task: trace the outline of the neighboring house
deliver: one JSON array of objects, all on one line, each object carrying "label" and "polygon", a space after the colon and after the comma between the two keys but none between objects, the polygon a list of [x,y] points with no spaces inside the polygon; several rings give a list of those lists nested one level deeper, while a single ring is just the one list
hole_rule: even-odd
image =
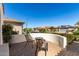
[{"label": "neighboring house", "polygon": [[11,24],[13,27],[13,31],[17,32],[18,34],[22,34],[22,31],[24,22],[22,22],[12,19],[5,18],[3,21],[3,24]]},{"label": "neighboring house", "polygon": [[79,21],[77,22],[76,22],[75,26],[78,27],[79,27]]},{"label": "neighboring house", "polygon": [[4,9],[3,5],[0,6],[1,10],[2,15],[3,13],[3,19],[2,17],[3,24],[11,24],[13,27],[13,31],[17,32],[18,34],[22,34],[22,31],[24,22],[18,21],[13,19],[7,18],[5,18],[4,13]]},{"label": "neighboring house", "polygon": [[70,30],[74,30],[76,28],[74,26],[66,25],[62,25],[58,27],[58,32],[63,33],[65,33],[69,31]]},{"label": "neighboring house", "polygon": [[38,30],[43,29],[47,29],[48,32],[59,33],[66,33],[71,31],[71,32],[75,30],[77,28],[74,26],[66,25],[62,25],[57,27],[52,26],[48,26],[36,27],[34,31],[37,31],[37,29],[39,33],[40,31]]},{"label": "neighboring house", "polygon": [[74,31],[76,28],[75,26],[66,25],[62,25],[58,27],[58,32],[61,33],[66,33]]},{"label": "neighboring house", "polygon": [[79,20],[77,23],[76,21],[75,27],[76,27],[75,31],[77,31],[79,27]]}]

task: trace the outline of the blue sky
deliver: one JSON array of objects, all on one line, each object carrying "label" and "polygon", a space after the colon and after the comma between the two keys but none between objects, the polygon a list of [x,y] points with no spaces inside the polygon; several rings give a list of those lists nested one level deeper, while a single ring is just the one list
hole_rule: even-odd
[{"label": "blue sky", "polygon": [[5,15],[6,17],[11,18],[18,20],[23,21],[26,23],[28,22],[28,27],[32,27],[43,26],[52,26],[67,25],[74,25],[78,20],[79,22],[79,4],[75,3],[74,5],[74,3],[70,4],[69,2],[68,4],[66,3],[61,4],[63,3],[12,3],[14,4],[10,3],[5,4],[7,3],[4,4]]}]

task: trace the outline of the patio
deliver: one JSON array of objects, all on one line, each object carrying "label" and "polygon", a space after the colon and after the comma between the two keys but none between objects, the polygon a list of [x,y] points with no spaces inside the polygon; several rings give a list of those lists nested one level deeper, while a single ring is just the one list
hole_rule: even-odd
[{"label": "patio", "polygon": [[[22,43],[16,43],[16,44],[12,44],[9,50],[10,51],[10,56],[35,56],[35,49],[36,49],[35,45],[32,45],[33,43],[32,42],[29,42],[29,44],[28,45],[26,45],[26,42],[22,42]],[[54,43],[48,42],[48,51],[47,51],[47,55],[46,56],[54,56],[58,54],[62,50],[61,49],[57,44]],[[38,56],[45,56],[45,54],[44,51],[39,51]],[[26,45],[26,46],[25,45]],[[33,46],[33,47],[32,46]]]},{"label": "patio", "polygon": [[[60,53],[61,50],[66,47],[66,38],[58,35],[54,35],[54,34],[46,34],[46,33],[31,33],[30,35],[32,36],[28,38],[32,39],[32,41],[31,42],[27,40],[26,40],[27,38],[25,39],[25,38],[23,38],[24,36],[23,35],[13,36],[13,40],[11,41],[12,42],[10,48],[9,48],[10,53],[9,54],[10,54],[10,56],[35,56],[36,53],[35,52],[36,52],[36,43],[34,43],[36,41],[35,38],[37,38],[38,37],[39,38],[39,37],[42,37],[43,39],[45,39],[46,42],[47,42],[47,46],[49,46],[47,47],[48,49],[47,49],[46,56],[55,56],[58,55],[58,53]],[[40,50],[40,51],[39,50],[37,56],[45,56],[45,51],[44,50]],[[22,41],[21,43],[20,41]],[[18,42],[17,44],[16,42]],[[32,42],[32,41],[34,41]],[[23,40],[23,41],[22,41]],[[26,41],[25,40],[26,40]]]}]

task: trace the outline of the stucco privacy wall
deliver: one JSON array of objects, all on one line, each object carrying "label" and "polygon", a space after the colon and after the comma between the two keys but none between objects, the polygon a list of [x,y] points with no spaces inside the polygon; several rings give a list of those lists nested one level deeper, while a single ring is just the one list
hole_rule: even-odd
[{"label": "stucco privacy wall", "polygon": [[36,37],[43,37],[46,41],[50,41],[51,42],[56,43],[63,48],[66,48],[67,43],[66,39],[67,38],[59,35],[54,34],[42,33],[32,33],[30,34],[32,37],[34,41]]},{"label": "stucco privacy wall", "polygon": [[26,41],[26,39],[24,35],[12,35],[12,39],[11,39],[10,43],[18,43]]},{"label": "stucco privacy wall", "polygon": [[[63,48],[66,48],[67,42],[65,37],[58,35],[54,34],[42,33],[30,33],[30,35],[34,41],[36,37],[43,37],[46,41],[50,41],[51,42],[56,43]],[[12,40],[9,42],[14,43],[18,43],[26,41],[26,39],[24,35],[12,35]]]}]

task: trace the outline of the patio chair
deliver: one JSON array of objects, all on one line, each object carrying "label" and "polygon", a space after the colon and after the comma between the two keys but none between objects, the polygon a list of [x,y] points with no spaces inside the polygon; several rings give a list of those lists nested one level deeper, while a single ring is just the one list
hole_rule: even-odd
[{"label": "patio chair", "polygon": [[43,50],[44,52],[45,50],[45,56],[46,56],[48,48],[48,44],[43,38],[39,37],[37,38],[36,39],[36,48],[35,55],[37,56],[39,51]]},{"label": "patio chair", "polygon": [[34,40],[32,40],[32,37],[31,37],[29,32],[25,33],[26,32],[23,33],[26,39],[26,43],[25,46],[30,44],[31,43],[32,43],[32,47],[33,49],[33,44]]}]

